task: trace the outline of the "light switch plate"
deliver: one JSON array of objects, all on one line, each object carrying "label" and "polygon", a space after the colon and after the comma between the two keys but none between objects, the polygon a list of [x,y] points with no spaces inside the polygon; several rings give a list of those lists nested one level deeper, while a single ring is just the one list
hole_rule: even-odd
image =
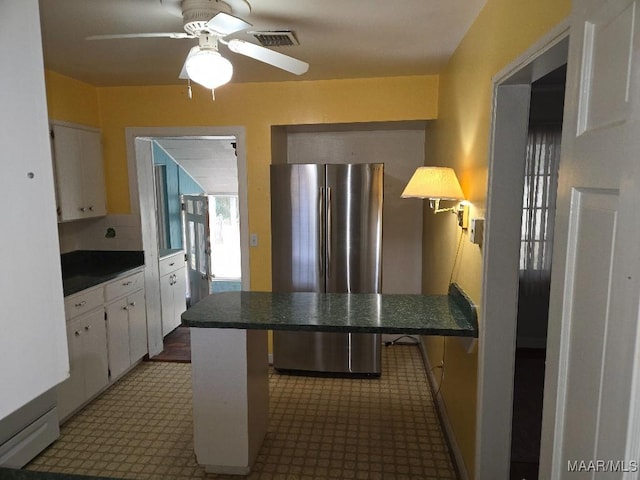
[{"label": "light switch plate", "polygon": [[258,237],[257,233],[251,233],[250,236],[250,247],[257,247],[258,245]]},{"label": "light switch plate", "polygon": [[469,234],[469,238],[470,242],[478,245],[482,245],[483,241],[484,229],[484,218],[472,218],[470,224]]}]

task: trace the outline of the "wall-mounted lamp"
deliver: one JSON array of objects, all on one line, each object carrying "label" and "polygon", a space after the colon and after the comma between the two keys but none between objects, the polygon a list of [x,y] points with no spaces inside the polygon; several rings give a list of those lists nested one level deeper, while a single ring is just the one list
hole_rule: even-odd
[{"label": "wall-mounted lamp", "polygon": [[431,208],[437,213],[450,212],[456,214],[458,218],[458,225],[464,229],[467,229],[467,205],[460,203],[457,206],[448,208],[440,208],[440,200],[459,201],[464,201],[464,196],[454,170],[448,167],[418,167],[404,189],[401,198],[414,198],[429,199]]}]

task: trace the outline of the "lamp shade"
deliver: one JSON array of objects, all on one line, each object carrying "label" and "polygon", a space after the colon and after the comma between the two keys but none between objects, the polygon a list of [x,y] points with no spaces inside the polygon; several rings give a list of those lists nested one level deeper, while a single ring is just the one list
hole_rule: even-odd
[{"label": "lamp shade", "polygon": [[464,200],[464,196],[454,170],[448,167],[418,167],[406,186],[401,196],[403,198],[423,198],[449,200]]},{"label": "lamp shade", "polygon": [[233,65],[216,51],[212,49],[204,49],[196,47],[190,53],[186,61],[185,66],[188,77],[193,81],[209,89],[213,89],[229,82],[233,73]]}]

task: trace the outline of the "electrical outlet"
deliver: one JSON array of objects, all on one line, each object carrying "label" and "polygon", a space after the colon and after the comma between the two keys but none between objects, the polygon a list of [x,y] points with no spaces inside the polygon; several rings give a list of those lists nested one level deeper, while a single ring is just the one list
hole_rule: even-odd
[{"label": "electrical outlet", "polygon": [[475,244],[482,245],[483,241],[484,229],[484,218],[472,218],[471,222],[469,234],[469,238],[470,242]]}]

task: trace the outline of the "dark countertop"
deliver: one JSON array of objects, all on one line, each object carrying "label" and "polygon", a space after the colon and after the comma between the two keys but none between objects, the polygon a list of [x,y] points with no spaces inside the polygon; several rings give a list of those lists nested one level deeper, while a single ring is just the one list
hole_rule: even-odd
[{"label": "dark countertop", "polygon": [[80,250],[61,255],[62,274],[64,295],[67,296],[118,277],[133,269],[144,266],[144,253],[140,251],[96,251]]},{"label": "dark countertop", "polygon": [[110,480],[105,477],[99,477],[67,474],[43,472],[20,470],[6,468],[0,467],[0,480]]},{"label": "dark countertop", "polygon": [[304,331],[409,334],[478,337],[478,331],[476,307],[457,285],[451,284],[448,295],[364,294],[315,293],[225,292],[210,295],[182,314],[182,324],[190,327]]}]

